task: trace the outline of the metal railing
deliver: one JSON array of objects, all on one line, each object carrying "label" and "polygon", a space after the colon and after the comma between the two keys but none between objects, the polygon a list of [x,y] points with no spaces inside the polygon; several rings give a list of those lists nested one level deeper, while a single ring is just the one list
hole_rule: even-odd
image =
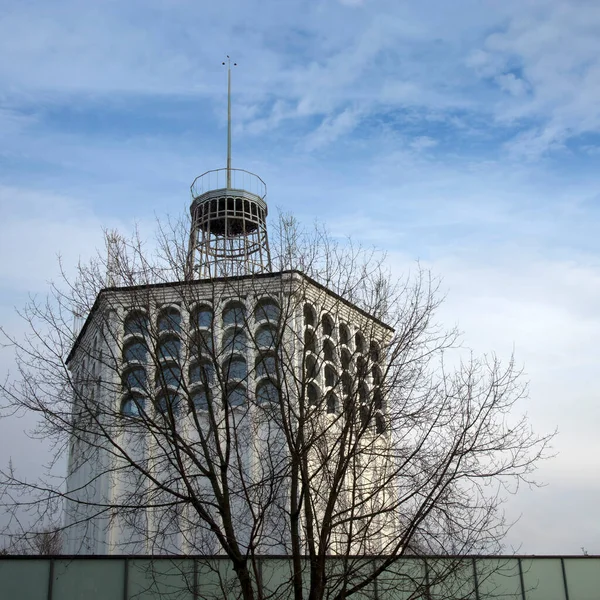
[{"label": "metal railing", "polygon": [[192,197],[196,198],[209,191],[221,189],[227,189],[244,190],[264,199],[267,193],[267,188],[266,184],[258,175],[242,169],[229,169],[230,180],[228,186],[228,169],[222,168],[208,171],[197,177],[190,186]]}]

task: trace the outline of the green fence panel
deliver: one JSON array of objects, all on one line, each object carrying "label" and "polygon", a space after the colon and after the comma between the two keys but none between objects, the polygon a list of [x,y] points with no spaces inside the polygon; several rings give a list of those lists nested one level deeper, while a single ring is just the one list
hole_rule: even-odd
[{"label": "green fence panel", "polygon": [[512,558],[475,558],[477,576],[478,590],[480,600],[523,600],[520,582],[519,569],[519,563],[518,559]]},{"label": "green fence panel", "polygon": [[565,558],[564,562],[566,577],[568,584],[569,600],[598,600],[600,597],[600,558],[592,557],[583,557],[579,558]]},{"label": "green fence panel", "polygon": [[444,600],[451,598],[454,600],[475,600],[476,594],[474,577],[473,564],[471,559],[464,559],[445,558],[441,559],[427,559],[428,571],[428,577],[430,584],[430,595],[432,600]]},{"label": "green fence panel", "polygon": [[[293,597],[292,570],[292,561],[287,559],[277,559],[265,557],[260,560],[260,567],[262,583],[267,595],[274,600],[286,600]],[[305,575],[306,569],[306,565],[305,561],[301,561],[302,567],[302,574]]]},{"label": "green fence panel", "polygon": [[54,563],[52,597],[59,600],[65,599],[72,600],[113,600],[117,598],[121,600],[123,596],[125,570],[123,561],[98,558],[93,560],[63,559],[56,559]]},{"label": "green fence panel", "polygon": [[[194,584],[195,580],[194,563],[191,559],[166,558],[154,560],[148,559],[133,558],[127,560],[127,572],[128,576],[127,587],[127,600],[192,600],[194,596]],[[67,598],[63,600],[71,600]]]},{"label": "green fence panel", "polygon": [[0,561],[0,599],[13,600],[11,599],[43,600],[47,599],[50,568],[50,561],[47,559],[16,559],[5,559]]},{"label": "green fence panel", "polygon": [[[427,583],[425,561],[420,558],[404,558],[394,561],[377,579],[377,598],[380,600],[407,600],[415,597],[415,593],[419,591],[425,591]],[[422,596],[425,597],[423,592]]]},{"label": "green fence panel", "polygon": [[528,558],[521,560],[525,592],[527,600],[566,600],[562,571],[561,563],[559,558]]}]

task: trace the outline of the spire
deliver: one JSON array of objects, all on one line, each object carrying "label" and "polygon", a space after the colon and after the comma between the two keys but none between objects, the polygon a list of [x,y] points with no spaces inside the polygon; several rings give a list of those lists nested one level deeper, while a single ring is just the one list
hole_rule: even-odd
[{"label": "spire", "polygon": [[[228,103],[227,126],[227,188],[231,188],[231,60],[229,55],[227,55],[228,86]],[[238,66],[234,61],[233,66]],[[224,61],[222,65],[227,64]]]},{"label": "spire", "polygon": [[231,67],[236,65],[227,54],[227,60],[222,63],[227,69],[228,78],[227,155],[226,168],[208,171],[196,178],[191,186],[192,204],[190,208],[192,223],[185,278],[188,279],[256,274],[272,271],[266,225],[267,208],[266,197],[266,185],[260,177],[242,169],[232,169],[231,164]]}]

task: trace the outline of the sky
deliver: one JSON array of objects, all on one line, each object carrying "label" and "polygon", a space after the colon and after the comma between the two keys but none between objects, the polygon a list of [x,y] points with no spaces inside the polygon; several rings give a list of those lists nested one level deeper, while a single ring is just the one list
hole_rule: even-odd
[{"label": "sky", "polygon": [[[31,294],[42,297],[58,274],[58,255],[69,270],[101,248],[103,228],[153,230],[155,219],[180,214],[190,206],[189,184],[202,172],[226,165],[226,70],[221,64],[228,53],[238,64],[233,73],[233,166],[258,173],[267,184],[269,209],[294,213],[303,223],[324,222],[334,233],[386,250],[391,269],[400,275],[420,263],[441,278],[446,299],[439,319],[464,331],[464,346],[508,360],[513,351],[529,385],[529,398],[521,408],[538,432],[559,431],[553,445],[556,456],[540,467],[541,490],[522,490],[505,505],[508,517],[518,520],[507,538],[507,549],[539,554],[600,554],[600,437],[600,259],[600,2],[594,0],[223,0],[97,0],[0,0],[0,283],[0,324],[19,336],[24,330],[15,312]],[[25,435],[31,419],[0,420],[0,456],[32,475],[45,459],[43,446]],[[0,368],[4,374],[12,367],[10,349],[0,350]]]}]

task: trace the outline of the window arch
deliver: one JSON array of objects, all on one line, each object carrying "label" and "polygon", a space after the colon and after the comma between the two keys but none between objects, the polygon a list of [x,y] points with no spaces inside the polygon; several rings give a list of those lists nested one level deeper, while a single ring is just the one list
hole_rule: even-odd
[{"label": "window arch", "polygon": [[368,401],[368,398],[369,394],[367,386],[363,384],[359,386],[358,394],[361,405],[367,405]]},{"label": "window arch", "polygon": [[124,335],[139,335],[143,336],[147,334],[149,330],[149,319],[145,312],[138,310],[130,311],[124,320]]},{"label": "window arch", "polygon": [[328,339],[326,339],[323,344],[323,349],[324,361],[335,362],[335,347],[332,341]]},{"label": "window arch", "polygon": [[337,375],[336,371],[330,364],[326,365],[324,370],[325,378],[325,385],[328,387],[334,387],[336,383]]},{"label": "window arch", "polygon": [[194,384],[199,383],[205,385],[212,385],[214,381],[214,368],[213,364],[207,361],[193,362],[189,369],[189,380],[190,384]]},{"label": "window arch", "polygon": [[374,392],[373,397],[374,395],[374,399],[373,406],[374,404],[374,409],[378,411],[382,411],[383,409],[383,396],[381,390],[377,389]]},{"label": "window arch", "polygon": [[347,345],[349,345],[350,339],[350,332],[348,327],[346,324],[342,323],[339,327],[339,338],[340,344]]},{"label": "window arch", "polygon": [[175,414],[179,412],[180,398],[178,394],[171,392],[166,392],[159,395],[156,400],[155,405],[157,411],[162,414],[169,414],[170,411]]},{"label": "window arch", "polygon": [[340,354],[341,361],[341,365],[343,370],[348,371],[350,368],[352,360],[351,355],[347,348],[343,348]]},{"label": "window arch", "polygon": [[379,363],[380,361],[380,351],[379,346],[376,342],[372,341],[370,344],[369,351],[369,356],[371,361],[375,363]]},{"label": "window arch", "polygon": [[158,346],[158,356],[159,360],[179,359],[178,358],[180,354],[181,343],[178,337],[172,336],[168,336],[161,340]]},{"label": "window arch", "polygon": [[133,339],[127,343],[124,347],[123,352],[123,360],[126,362],[145,362],[147,358],[148,349],[146,344],[144,341],[137,339]]},{"label": "window arch", "polygon": [[305,359],[305,364],[306,378],[311,379],[317,377],[319,370],[318,364],[316,358],[312,355],[307,355]]},{"label": "window arch", "polygon": [[245,307],[243,303],[239,301],[230,301],[223,310],[222,319],[223,327],[235,326],[235,325],[239,326],[244,324],[245,320]]},{"label": "window arch", "polygon": [[160,366],[157,370],[155,380],[156,386],[160,388],[167,387],[179,388],[182,381],[182,377],[181,368],[176,364],[172,363],[168,363]]},{"label": "window arch", "polygon": [[244,385],[238,384],[234,384],[227,387],[227,401],[230,407],[238,407],[244,405],[246,400],[246,389]]},{"label": "window arch", "polygon": [[195,411],[204,411],[208,410],[208,406],[209,400],[208,394],[204,390],[200,389],[193,392],[191,398],[191,405]]},{"label": "window arch", "polygon": [[246,336],[243,330],[237,328],[233,328],[227,330],[223,336],[223,350],[226,352],[244,352],[246,349]]},{"label": "window arch", "polygon": [[259,383],[256,390],[256,396],[257,402],[261,403],[265,403],[269,402],[274,403],[279,401],[279,393],[277,388],[272,382],[267,380]]},{"label": "window arch", "polygon": [[322,315],[321,323],[323,335],[329,336],[333,335],[334,326],[332,318],[327,314]]},{"label": "window arch", "polygon": [[122,400],[120,410],[121,414],[125,416],[134,417],[139,416],[144,410],[145,402],[144,398],[140,395],[136,394],[130,394]]},{"label": "window arch", "polygon": [[271,323],[277,323],[280,316],[280,308],[278,303],[272,298],[264,298],[259,301],[256,306],[254,312],[254,317],[256,322],[260,322],[267,321]]},{"label": "window arch", "polygon": [[357,369],[357,377],[364,380],[367,377],[368,373],[367,361],[361,356],[359,356],[356,361]]},{"label": "window arch", "polygon": [[164,332],[180,332],[181,328],[181,316],[179,310],[174,307],[167,307],[162,309],[159,313],[157,321],[157,325],[159,333]]},{"label": "window arch", "polygon": [[261,377],[271,376],[272,377],[276,375],[276,364],[275,355],[272,353],[262,353],[257,357],[255,365],[256,377],[260,378]]},{"label": "window arch", "polygon": [[276,343],[277,331],[274,326],[270,325],[264,325],[259,328],[256,333],[255,339],[257,348],[261,350],[265,350],[270,349],[274,347]]},{"label": "window arch", "polygon": [[311,352],[316,354],[316,337],[314,331],[306,329],[304,333],[304,344],[306,352]]},{"label": "window arch", "polygon": [[374,386],[380,386],[382,382],[382,373],[380,367],[374,365],[371,371],[373,383]]},{"label": "window arch", "polygon": [[141,366],[134,366],[129,368],[123,373],[122,380],[122,386],[124,389],[141,388],[145,388],[147,383],[147,379],[146,370]]},{"label": "window arch", "polygon": [[331,392],[327,394],[327,413],[332,414],[336,413],[338,410],[338,401],[337,396],[333,393]]},{"label": "window arch", "polygon": [[195,331],[191,338],[190,344],[191,342],[190,353],[193,355],[211,354],[213,350],[213,336],[211,330],[201,329],[196,331]]},{"label": "window arch", "polygon": [[225,361],[223,365],[223,375],[225,379],[232,380],[244,380],[247,376],[247,365],[246,361],[243,357],[236,355]]},{"label": "window arch", "polygon": [[309,325],[314,327],[316,320],[316,313],[314,308],[310,304],[306,303],[304,306],[303,310],[304,322],[305,326]]},{"label": "window arch", "polygon": [[355,346],[356,352],[363,354],[365,350],[365,343],[364,338],[360,332],[355,333]]},{"label": "window arch", "polygon": [[204,329],[210,328],[212,326],[213,318],[213,313],[212,308],[208,305],[203,304],[194,308],[192,312],[192,316],[191,320],[194,327]]},{"label": "window arch", "polygon": [[344,372],[341,378],[342,388],[344,396],[348,396],[352,393],[353,382],[352,378],[348,372]]},{"label": "window arch", "polygon": [[319,404],[320,398],[320,391],[318,387],[313,383],[312,383],[307,386],[307,398],[309,406],[315,406]]}]

